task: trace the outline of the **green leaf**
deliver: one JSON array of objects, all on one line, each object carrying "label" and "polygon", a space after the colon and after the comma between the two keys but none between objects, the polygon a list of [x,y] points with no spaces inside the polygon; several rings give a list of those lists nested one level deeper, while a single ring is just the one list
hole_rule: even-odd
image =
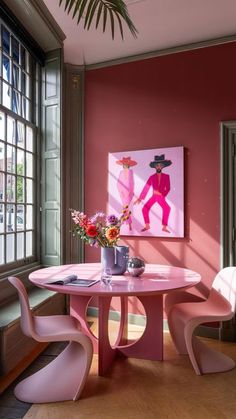
[{"label": "green leaf", "polygon": [[102,9],[103,11],[103,6],[102,2],[99,6],[97,14],[96,25],[96,30],[97,28],[100,20]]},{"label": "green leaf", "polygon": [[69,14],[76,0],[70,0],[70,2],[67,13]]},{"label": "green leaf", "polygon": [[107,19],[107,8],[104,9],[103,18],[103,32],[105,32]]},{"label": "green leaf", "polygon": [[91,10],[94,4],[94,0],[90,0],[87,10],[86,16],[85,17],[85,21],[84,28],[86,28],[87,24],[88,21],[90,16]]},{"label": "green leaf", "polygon": [[93,18],[95,14],[96,8],[100,1],[101,0],[94,0],[93,3],[93,5],[91,9],[89,18],[88,19],[87,26],[84,25],[84,29],[85,28],[89,29],[92,22]]},{"label": "green leaf", "polygon": [[112,39],[114,39],[114,17],[112,12],[111,9],[108,9],[110,15],[111,27],[112,35]]},{"label": "green leaf", "polygon": [[[65,6],[64,10],[66,11],[68,7],[68,9],[67,13],[68,15],[73,5],[76,0],[66,0],[65,2]],[[60,3],[61,5],[61,0]]]},{"label": "green leaf", "polygon": [[123,0],[59,0],[59,6],[64,5],[64,9],[69,14],[74,6],[72,17],[73,18],[77,17],[77,24],[79,24],[82,18],[85,18],[84,28],[90,29],[92,22],[95,21],[95,25],[96,29],[97,29],[101,20],[101,16],[103,16],[102,22],[103,32],[105,32],[107,24],[107,18],[109,15],[112,38],[114,40],[115,32],[115,22],[117,22],[119,27],[120,33],[123,40],[123,22],[125,22],[133,36],[137,38],[137,30],[134,25],[131,19],[126,5]]},{"label": "green leaf", "polygon": [[[77,0],[77,3],[75,4],[74,11],[72,15],[72,18],[74,18],[78,12],[78,15],[80,15],[82,5],[83,1],[84,0]],[[77,23],[78,25],[78,20]]]},{"label": "green leaf", "polygon": [[121,36],[123,40],[124,39],[123,32],[123,30],[121,20],[117,12],[115,12],[115,14],[117,18],[119,24]]}]

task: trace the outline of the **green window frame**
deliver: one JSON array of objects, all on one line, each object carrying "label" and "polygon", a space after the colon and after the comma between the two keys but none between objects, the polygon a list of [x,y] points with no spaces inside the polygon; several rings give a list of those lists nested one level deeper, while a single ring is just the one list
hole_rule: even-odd
[{"label": "green window frame", "polygon": [[24,267],[39,259],[37,237],[38,190],[39,178],[37,166],[39,149],[38,142],[38,130],[37,103],[39,103],[39,82],[40,66],[33,55],[10,28],[0,19],[0,274],[19,267]]}]

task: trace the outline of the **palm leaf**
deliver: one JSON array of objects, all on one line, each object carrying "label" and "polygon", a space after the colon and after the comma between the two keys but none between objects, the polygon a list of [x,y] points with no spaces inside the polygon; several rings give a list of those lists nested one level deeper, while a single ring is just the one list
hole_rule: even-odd
[{"label": "palm leaf", "polygon": [[104,33],[106,28],[107,14],[107,8],[104,9],[103,18],[103,31]]},{"label": "palm leaf", "polygon": [[114,39],[115,33],[115,24],[119,24],[118,25],[122,39],[123,39],[123,28],[122,23],[125,22],[134,37],[137,37],[137,30],[134,25],[129,15],[127,7],[123,0],[59,0],[59,6],[64,5],[64,9],[68,14],[72,13],[72,18],[77,17],[77,23],[78,25],[83,17],[85,19],[84,28],[89,30],[93,21],[95,21],[96,30],[102,21],[103,32],[105,32],[108,22],[110,22],[111,33],[112,35],[112,39]]},{"label": "palm leaf", "polygon": [[96,30],[99,24],[100,19],[103,7],[103,5],[101,2],[98,8],[96,23]]},{"label": "palm leaf", "polygon": [[88,19],[85,18],[84,28],[89,30],[90,27],[92,22],[95,15],[96,9],[99,4],[100,0],[90,0],[90,1],[92,4],[88,18]]},{"label": "palm leaf", "polygon": [[114,17],[113,13],[109,7],[108,12],[109,10],[110,19],[111,27],[112,35],[112,39],[114,39]]}]

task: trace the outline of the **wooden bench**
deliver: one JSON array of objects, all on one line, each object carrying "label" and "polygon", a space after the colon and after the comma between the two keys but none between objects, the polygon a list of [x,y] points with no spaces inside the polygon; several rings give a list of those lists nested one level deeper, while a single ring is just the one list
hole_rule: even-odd
[{"label": "wooden bench", "polygon": [[[0,307],[0,395],[4,390],[48,345],[48,343],[39,343],[24,335],[21,330],[20,321],[20,307],[18,299]],[[31,307],[35,315],[43,315],[64,314],[66,310],[65,296],[48,290],[35,287],[28,292]]]}]

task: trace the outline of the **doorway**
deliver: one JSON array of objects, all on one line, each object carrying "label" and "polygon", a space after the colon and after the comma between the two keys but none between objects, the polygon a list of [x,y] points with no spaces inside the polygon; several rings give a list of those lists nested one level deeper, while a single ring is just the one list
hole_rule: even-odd
[{"label": "doorway", "polygon": [[[228,266],[236,266],[236,121],[221,122],[221,268]],[[221,339],[224,340],[236,341],[236,316],[231,321],[223,322],[221,329]]]}]

